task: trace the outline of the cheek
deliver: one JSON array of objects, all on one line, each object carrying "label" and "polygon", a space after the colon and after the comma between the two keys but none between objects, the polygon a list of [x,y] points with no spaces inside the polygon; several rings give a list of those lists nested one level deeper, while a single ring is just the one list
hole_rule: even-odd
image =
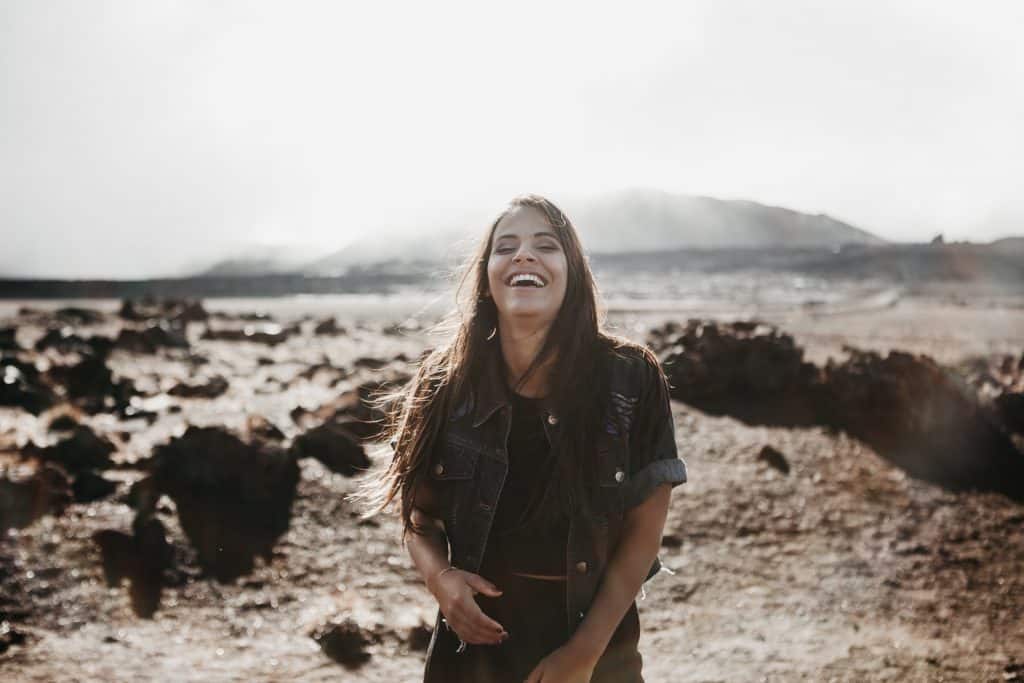
[{"label": "cheek", "polygon": [[501,284],[499,276],[500,266],[497,265],[494,260],[489,260],[487,267],[487,276],[488,290],[493,297],[499,289]]}]

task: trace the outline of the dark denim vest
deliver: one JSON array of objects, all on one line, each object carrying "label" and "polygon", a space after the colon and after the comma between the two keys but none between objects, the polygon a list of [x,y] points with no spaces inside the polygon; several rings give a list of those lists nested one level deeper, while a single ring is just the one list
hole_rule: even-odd
[{"label": "dark denim vest", "polygon": [[[430,478],[440,486],[449,489],[443,519],[451,550],[451,563],[459,568],[478,573],[508,468],[507,443],[511,420],[506,384],[497,359],[490,358],[474,391],[458,401],[441,434],[431,462]],[[595,441],[598,491],[589,516],[575,515],[570,521],[566,555],[567,592],[566,611],[569,634],[578,627],[595,596],[622,529],[631,472],[627,427],[634,421],[632,411],[645,388],[636,364],[613,354],[608,367],[609,377],[605,424]],[[559,425],[558,416],[548,410],[544,424],[549,443],[554,444]],[[657,573],[661,566],[657,557],[645,580]]]}]

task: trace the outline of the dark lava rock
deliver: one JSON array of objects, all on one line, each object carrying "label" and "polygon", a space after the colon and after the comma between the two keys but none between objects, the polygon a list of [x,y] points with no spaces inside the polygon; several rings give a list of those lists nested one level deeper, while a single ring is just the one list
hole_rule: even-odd
[{"label": "dark lava rock", "polygon": [[765,445],[760,451],[758,455],[758,459],[766,463],[786,476],[790,473],[790,467],[788,462],[784,455],[770,445]]},{"label": "dark lava rock", "polygon": [[19,407],[36,416],[56,403],[56,398],[51,388],[44,382],[42,377],[34,365],[22,362],[12,358],[2,358],[0,362],[0,406]]},{"label": "dark lava rock", "polygon": [[137,321],[147,321],[157,319],[182,325],[192,322],[198,322],[207,320],[209,316],[199,300],[187,300],[145,298],[140,300],[124,300],[119,313],[120,317],[126,320]]},{"label": "dark lava rock", "polygon": [[659,356],[670,384],[672,397],[712,414],[733,416],[747,423],[792,426],[813,424],[815,420],[815,392],[819,379],[819,369],[803,360],[803,349],[797,346],[792,337],[768,325],[755,322],[718,323],[691,319],[684,327],[671,323],[652,331],[648,342]]},{"label": "dark lava rock", "polygon": [[388,366],[390,361],[374,357],[359,357],[353,361],[354,367],[362,369],[378,370]]},{"label": "dark lava rock", "polygon": [[[249,445],[221,428],[192,426],[183,435],[155,448],[147,467],[152,473],[151,485],[155,491],[170,496],[175,502],[182,528],[196,549],[201,566],[223,583],[252,571],[257,553],[269,562],[274,544],[287,531],[299,473],[296,458],[282,450],[264,445]],[[145,517],[147,510],[140,509],[139,515]]]},{"label": "dark lava rock", "polygon": [[53,315],[57,319],[65,323],[78,326],[100,324],[106,320],[106,315],[102,312],[97,310],[78,307],[63,307],[56,310]]},{"label": "dark lava rock", "polygon": [[331,378],[330,384],[332,387],[349,376],[348,371],[343,368],[337,367],[332,364],[326,358],[320,362],[311,364],[297,376],[312,381],[321,373]]},{"label": "dark lava rock", "polygon": [[63,432],[70,431],[79,426],[79,422],[70,414],[65,413],[56,417],[49,423],[49,431]]},{"label": "dark lava rock", "polygon": [[198,398],[211,399],[216,398],[224,394],[229,389],[229,384],[227,380],[221,376],[214,376],[202,384],[188,384],[180,383],[171,388],[167,393],[172,396],[183,398]]},{"label": "dark lava rock", "polygon": [[158,609],[164,581],[163,572],[173,565],[173,551],[166,539],[166,532],[162,523],[157,518],[149,518],[136,526],[133,535],[114,530],[102,530],[93,534],[93,540],[100,548],[106,584],[110,587],[119,586],[123,580],[129,580],[129,590],[134,613],[141,618],[151,618]]},{"label": "dark lava rock", "polygon": [[35,343],[35,350],[41,352],[51,348],[62,354],[76,353],[84,357],[95,357],[105,360],[113,346],[113,340],[107,337],[93,336],[86,338],[77,335],[69,325],[61,328],[51,329]]},{"label": "dark lava rock", "polygon": [[17,351],[21,349],[17,342],[16,337],[17,327],[5,327],[0,329],[0,351]]},{"label": "dark lava rock", "polygon": [[189,344],[183,327],[179,326],[173,326],[165,321],[160,321],[151,324],[142,329],[125,328],[121,330],[114,343],[116,348],[135,353],[146,354],[153,354],[163,348],[188,348]]},{"label": "dark lava rock", "polygon": [[936,482],[955,490],[978,489],[998,491],[1017,499],[1024,498],[1024,458],[1001,428],[987,417],[973,394],[968,392],[953,374],[928,357],[893,351],[884,357],[874,352],[851,350],[849,359],[842,363],[829,362],[826,368],[822,407],[822,421],[842,429],[872,446],[877,452],[916,477]]},{"label": "dark lava rock", "polygon": [[14,481],[0,474],[0,533],[10,528],[24,528],[45,514],[60,515],[72,500],[69,481],[66,474],[58,468],[44,463],[29,479],[22,481]]},{"label": "dark lava rock", "polygon": [[285,328],[275,323],[258,323],[235,329],[207,329],[202,335],[202,339],[209,340],[231,341],[235,342],[244,341],[275,346],[286,341],[291,336],[300,332],[299,326],[293,326]]},{"label": "dark lava rock", "polygon": [[291,411],[291,416],[295,423],[308,429],[319,424],[332,423],[342,427],[350,434],[364,441],[372,441],[379,438],[386,427],[388,418],[384,402],[389,393],[397,389],[411,377],[404,373],[394,373],[391,377],[362,383],[354,389],[343,393],[334,399],[313,410],[309,410],[300,406]]},{"label": "dark lava rock", "polygon": [[338,325],[334,316],[321,321],[314,327],[314,335],[324,335],[335,336],[348,334],[345,328]]},{"label": "dark lava rock", "polygon": [[405,639],[412,651],[427,651],[433,632],[432,628],[424,624],[420,624],[410,628]]},{"label": "dark lava rock", "polygon": [[354,620],[348,618],[339,622],[326,624],[314,630],[310,635],[317,642],[328,657],[350,669],[355,669],[360,667],[370,659],[370,655],[365,649],[372,641]]},{"label": "dark lava rock", "polygon": [[7,652],[11,646],[19,645],[23,645],[26,640],[25,634],[17,629],[7,621],[0,621],[0,654]]},{"label": "dark lava rock", "polygon": [[352,476],[369,468],[370,462],[363,448],[342,424],[328,422],[306,432],[295,439],[291,447],[291,452],[297,458],[314,457],[332,471],[348,476]]},{"label": "dark lava rock", "polygon": [[1019,434],[1024,434],[1024,393],[1015,393],[1009,392],[1002,394],[995,399],[995,406],[1003,423],[1011,432]]},{"label": "dark lava rock", "polygon": [[87,470],[110,468],[114,464],[109,455],[117,449],[110,441],[95,434],[92,429],[84,425],[77,425],[68,437],[49,447],[41,448],[31,445],[25,448],[24,452],[45,461],[52,462],[59,465],[67,472],[77,474]]},{"label": "dark lava rock", "polygon": [[130,380],[123,379],[115,383],[112,371],[107,365],[105,359],[100,357],[88,357],[73,366],[55,366],[46,374],[51,384],[63,387],[66,395],[76,405],[86,411],[93,414],[110,410],[122,410],[130,404],[130,399],[136,392]]},{"label": "dark lava rock", "polygon": [[91,471],[85,471],[78,474],[75,478],[72,487],[73,496],[75,501],[81,503],[88,503],[107,498],[117,489],[117,483]]},{"label": "dark lava rock", "polygon": [[663,535],[661,542],[661,546],[667,548],[678,548],[682,546],[683,542],[679,536],[671,534]]},{"label": "dark lava rock", "polygon": [[247,417],[246,430],[249,436],[249,442],[257,441],[261,442],[278,443],[285,439],[285,435],[278,427],[263,416],[255,415],[251,415]]}]

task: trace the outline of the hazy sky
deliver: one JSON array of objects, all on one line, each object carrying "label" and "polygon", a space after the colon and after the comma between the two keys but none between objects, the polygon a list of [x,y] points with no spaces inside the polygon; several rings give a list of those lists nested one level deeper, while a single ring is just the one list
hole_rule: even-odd
[{"label": "hazy sky", "polygon": [[130,277],[174,273],[244,244],[301,245],[328,250],[367,232],[426,228],[467,209],[496,209],[512,195],[531,190],[562,197],[635,187],[754,200],[810,212],[824,212],[893,240],[925,240],[942,230],[948,239],[988,239],[1024,230],[1024,2],[722,0],[652,3],[318,2],[4,0],[0,5],[0,274],[64,277]]}]

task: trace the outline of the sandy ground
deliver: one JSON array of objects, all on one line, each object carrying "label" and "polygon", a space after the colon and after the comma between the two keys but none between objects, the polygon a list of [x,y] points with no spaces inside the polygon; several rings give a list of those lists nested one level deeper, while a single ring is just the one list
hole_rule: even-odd
[{"label": "sandy ground", "polygon": [[[913,480],[855,440],[819,429],[754,428],[674,403],[679,448],[692,480],[674,491],[662,554],[667,571],[648,582],[640,607],[647,681],[1024,681],[1024,507],[996,494],[949,493],[936,486]],[[201,578],[171,504],[159,516],[167,524],[183,573],[179,583],[164,590],[162,607],[151,621],[133,616],[125,588],[106,588],[91,533],[100,528],[128,529],[133,512],[114,498],[72,507],[60,518],[45,517],[0,542],[0,563],[19,577],[21,617],[14,624],[29,640],[0,656],[0,671],[8,681],[419,681],[425,656],[414,635],[432,622],[435,606],[401,547],[396,521],[388,516],[362,522],[344,496],[355,483],[305,459],[290,529],[276,548],[272,561],[228,586]],[[883,296],[863,297],[822,305],[719,311],[721,317],[757,315],[793,333],[816,362],[841,353],[841,345],[926,352],[947,363],[971,355],[1024,351],[1024,309],[1004,300],[969,306],[944,297]],[[314,380],[287,383],[302,368],[326,355],[335,365],[346,366],[357,356],[413,355],[425,343],[421,337],[395,338],[368,328],[343,337],[294,339],[272,351],[250,344],[196,342],[194,350],[211,358],[203,373],[221,372],[232,381],[228,394],[213,401],[181,400],[182,410],[119,440],[118,460],[130,463],[187,423],[234,425],[253,412],[269,417],[291,437],[299,432],[287,415],[296,404],[316,405],[338,390]],[[350,671],[326,657],[309,634],[312,628],[338,616],[351,616],[373,640],[369,663]],[[121,375],[154,380],[188,375],[187,363],[115,353],[111,364]],[[617,330],[635,338],[656,321],[710,314],[706,310],[619,312],[612,317]],[[0,437],[8,447],[42,432],[35,418],[0,408]],[[756,458],[766,444],[784,453],[792,470],[786,476]],[[100,415],[89,422],[101,433],[126,429]],[[126,468],[115,473],[127,484],[140,475]],[[273,357],[274,365],[257,366],[260,356]]]}]

